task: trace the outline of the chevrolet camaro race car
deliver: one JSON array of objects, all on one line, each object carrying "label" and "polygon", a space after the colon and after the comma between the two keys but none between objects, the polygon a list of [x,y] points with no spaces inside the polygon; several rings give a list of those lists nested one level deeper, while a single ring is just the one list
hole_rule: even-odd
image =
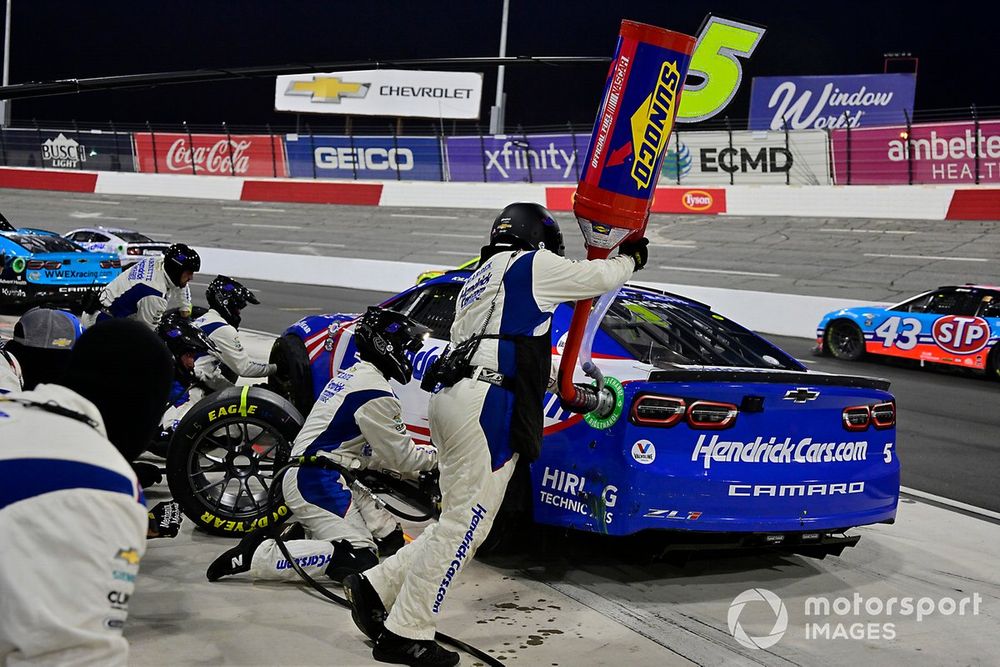
[{"label": "chevrolet camaro race car", "polygon": [[[509,493],[490,538],[527,514],[534,523],[618,536],[658,530],[684,549],[707,545],[776,546],[814,555],[837,553],[860,538],[843,534],[851,527],[895,520],[901,470],[896,451],[895,402],[884,380],[809,372],[800,362],[757,335],[690,299],[637,286],[622,289],[597,332],[592,354],[618,399],[612,414],[583,416],[562,411],[557,396],[546,395],[544,444],[540,458],[532,464],[519,491]],[[197,524],[216,533],[238,533],[283,516],[284,506],[263,515],[269,470],[283,461],[298,426],[333,373],[355,363],[354,314],[310,315],[291,326],[274,344],[270,360],[280,366],[269,387],[289,400],[260,388],[205,398],[179,426],[171,443],[168,474],[174,494]],[[416,443],[430,443],[427,415],[428,395],[418,387],[425,371],[446,346],[458,293],[471,272],[454,271],[418,284],[381,304],[407,314],[433,331],[414,361],[413,381],[395,388],[404,406],[404,420]],[[569,327],[572,304],[564,304],[553,314],[554,365]]]},{"label": "chevrolet camaro race car", "polygon": [[943,286],[889,307],[853,307],[829,313],[820,321],[816,331],[817,351],[847,360],[857,360],[866,354],[894,357],[971,368],[1000,379],[1000,348],[996,345],[1000,338],[1000,287],[967,284],[960,286]]},{"label": "chevrolet camaro race car", "polygon": [[23,233],[19,231],[0,231],[0,308],[45,304],[79,310],[85,299],[97,292],[121,272],[121,263],[115,254],[89,252],[69,241],[56,235]]},{"label": "chevrolet camaro race car", "polygon": [[121,262],[123,267],[127,267],[139,261],[146,256],[157,256],[162,254],[170,247],[168,243],[155,241],[142,233],[126,229],[116,228],[95,227],[72,230],[62,236],[91,252],[105,252],[116,254]]}]

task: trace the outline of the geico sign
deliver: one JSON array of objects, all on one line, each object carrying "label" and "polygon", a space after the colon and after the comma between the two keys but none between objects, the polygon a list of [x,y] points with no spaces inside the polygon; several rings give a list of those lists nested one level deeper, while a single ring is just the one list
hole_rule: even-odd
[{"label": "geico sign", "polygon": [[402,171],[408,171],[414,169],[414,159],[412,150],[408,148],[383,148],[319,147],[314,150],[314,157],[316,166],[324,169],[353,169],[379,171],[397,170]]},{"label": "geico sign", "polygon": [[791,152],[783,147],[761,147],[755,153],[746,148],[704,148],[700,149],[701,172],[718,172],[720,169],[728,173],[758,171],[765,173],[774,172],[787,172],[792,168],[793,160]]}]

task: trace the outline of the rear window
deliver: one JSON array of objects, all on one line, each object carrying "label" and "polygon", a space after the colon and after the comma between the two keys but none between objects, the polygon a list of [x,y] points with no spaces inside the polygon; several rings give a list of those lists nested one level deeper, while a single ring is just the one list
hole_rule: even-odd
[{"label": "rear window", "polygon": [[122,231],[115,234],[128,243],[143,243],[152,242],[154,240],[138,232],[126,231]]},{"label": "rear window", "polygon": [[26,235],[22,234],[20,235],[8,235],[7,237],[28,251],[34,254],[40,253],[57,252],[84,252],[84,250],[70,241],[58,236]]},{"label": "rear window", "polygon": [[662,368],[692,365],[802,370],[801,364],[756,334],[708,310],[666,297],[653,296],[645,297],[635,292],[616,299],[602,322],[601,328],[638,360]]}]

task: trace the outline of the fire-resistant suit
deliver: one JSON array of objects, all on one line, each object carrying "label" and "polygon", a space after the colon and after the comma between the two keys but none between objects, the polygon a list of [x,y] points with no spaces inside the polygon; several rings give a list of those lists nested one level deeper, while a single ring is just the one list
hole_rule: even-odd
[{"label": "fire-resistant suit", "polygon": [[163,313],[169,308],[178,308],[183,313],[191,314],[191,296],[189,288],[176,286],[165,271],[163,257],[149,257],[138,262],[106,285],[100,294],[98,311],[87,314],[86,326],[109,317],[134,319],[146,324],[155,330]]},{"label": "fire-resistant suit", "polygon": [[[395,555],[364,573],[389,611],[384,628],[403,638],[433,640],[438,614],[452,582],[489,532],[518,459],[511,443],[541,438],[544,392],[551,369],[550,319],[558,303],[594,297],[620,286],[632,275],[635,263],[626,255],[607,260],[573,262],[546,250],[529,251],[500,251],[482,262],[460,291],[450,337],[453,346],[485,333],[472,359],[475,378],[468,378],[431,396],[429,407],[430,427],[438,452],[443,511],[438,521]],[[515,390],[485,381],[484,374],[497,382],[496,371],[515,384]]]},{"label": "fire-resistant suit", "polygon": [[20,391],[22,387],[22,374],[20,365],[14,355],[0,347],[0,394],[15,391]]},{"label": "fire-resistant suit", "polygon": [[[139,485],[129,464],[107,438],[101,414],[94,404],[63,386],[42,384],[31,392],[16,392],[0,397],[0,598],[0,664],[10,667],[26,665],[127,665],[128,644],[122,633],[140,560],[145,551],[148,519]],[[90,424],[10,400],[48,401],[93,420]]]},{"label": "fire-resistant suit", "polygon": [[[404,474],[430,470],[436,466],[437,454],[434,448],[415,444],[409,436],[401,417],[401,405],[381,371],[368,361],[361,361],[330,380],[315,403],[293,446],[292,457],[315,455],[318,451],[337,454],[339,464],[349,468],[355,460],[364,468],[373,467],[390,469]],[[395,519],[363,493],[353,493],[339,472],[313,467],[301,467],[290,470],[283,482],[284,498],[295,520],[303,525],[310,539],[287,542],[290,552],[310,575],[323,574],[331,560],[334,541],[347,540],[353,547],[375,549],[374,537],[383,538],[396,528]],[[271,579],[291,579],[296,575],[271,538],[262,542],[253,555],[250,571],[253,577]]]},{"label": "fire-resistant suit", "polygon": [[209,309],[205,314],[194,320],[193,324],[203,331],[216,347],[217,354],[208,354],[200,356],[195,362],[193,374],[197,382],[189,387],[183,388],[174,396],[161,421],[161,429],[173,429],[190,409],[207,394],[233,386],[233,382],[223,374],[222,363],[238,376],[252,378],[267,377],[276,371],[276,365],[252,360],[241,343],[236,327],[231,325],[215,310]]}]

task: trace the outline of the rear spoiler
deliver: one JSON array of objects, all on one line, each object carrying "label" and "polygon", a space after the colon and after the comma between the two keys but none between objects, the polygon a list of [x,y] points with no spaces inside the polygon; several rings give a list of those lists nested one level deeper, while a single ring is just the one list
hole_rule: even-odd
[{"label": "rear spoiler", "polygon": [[731,381],[774,384],[778,383],[799,384],[806,386],[840,386],[887,391],[891,384],[889,380],[877,378],[819,373],[737,369],[712,368],[708,369],[655,370],[650,373],[649,381]]}]

